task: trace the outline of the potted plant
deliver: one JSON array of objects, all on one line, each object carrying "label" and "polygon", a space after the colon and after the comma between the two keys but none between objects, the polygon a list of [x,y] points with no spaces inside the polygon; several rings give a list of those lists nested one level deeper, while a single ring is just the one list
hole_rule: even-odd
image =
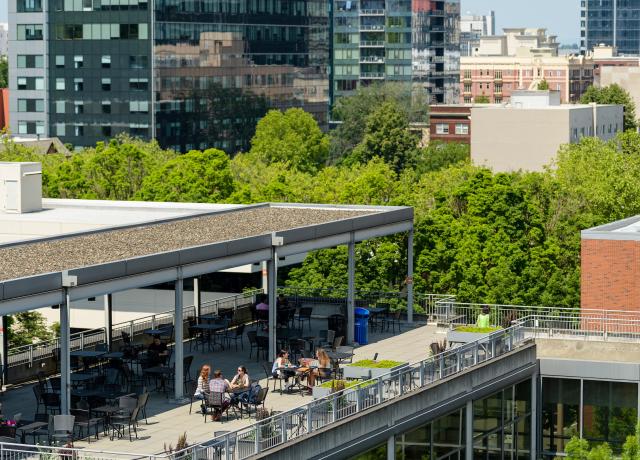
[{"label": "potted plant", "polygon": [[312,394],[314,399],[319,399],[327,396],[330,394],[335,393],[354,387],[359,386],[363,386],[362,383],[363,381],[359,379],[353,380],[339,380],[333,379],[322,384],[314,386],[312,389]]},{"label": "potted plant", "polygon": [[384,375],[407,366],[408,366],[408,362],[403,362],[388,360],[362,360],[342,366],[344,379],[368,379],[377,378]]},{"label": "potted plant", "polygon": [[494,332],[503,328],[495,326],[487,327],[478,327],[474,325],[462,325],[464,326],[459,326],[452,329],[447,332],[447,341],[450,343],[461,343],[463,344],[473,342]]}]

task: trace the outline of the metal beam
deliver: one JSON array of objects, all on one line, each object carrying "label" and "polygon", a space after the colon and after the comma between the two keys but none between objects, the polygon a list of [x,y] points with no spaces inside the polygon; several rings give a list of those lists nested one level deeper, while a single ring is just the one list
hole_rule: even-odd
[{"label": "metal beam", "polygon": [[233,256],[219,258],[208,261],[185,265],[182,268],[184,278],[188,278],[207,274],[230,268],[236,267],[266,260],[271,256],[270,248],[266,248]]},{"label": "metal beam", "polygon": [[61,386],[61,414],[68,415],[70,411],[70,307],[71,301],[68,288],[65,288],[65,301],[61,304],[59,309],[60,315],[60,364]]},{"label": "metal beam", "polygon": [[4,386],[6,386],[8,382],[8,337],[9,332],[8,327],[8,316],[1,316],[0,333],[0,342],[2,357],[2,384],[3,386],[2,391],[4,391]]},{"label": "metal beam", "polygon": [[277,264],[277,259],[278,255],[275,246],[271,250],[272,254],[267,264],[268,290],[268,303],[269,307],[268,324],[269,346],[269,358],[274,360],[277,351],[276,346],[276,306]]},{"label": "metal beam", "polygon": [[353,344],[354,340],[354,330],[355,320],[354,316],[355,300],[355,250],[354,235],[352,232],[350,236],[350,241],[348,244],[348,265],[347,269],[348,279],[347,304],[347,335],[346,340],[347,344]]},{"label": "metal beam", "polygon": [[537,426],[538,420],[538,403],[537,399],[538,391],[538,375],[536,372],[531,378],[531,430],[530,428],[531,436],[531,447],[530,445],[531,453],[530,458],[534,459],[537,458],[538,432]]},{"label": "metal beam", "polygon": [[105,294],[104,297],[104,303],[105,325],[105,341],[107,345],[108,350],[112,352],[112,344],[113,322],[113,317],[112,313],[113,305],[113,299],[112,294]]},{"label": "metal beam", "polygon": [[342,234],[324,237],[316,239],[287,244],[286,240],[284,241],[285,245],[278,249],[279,256],[290,256],[290,255],[306,253],[315,250],[348,244],[350,240],[350,233],[342,233]]},{"label": "metal beam", "polygon": [[395,460],[395,436],[392,435],[387,438],[387,460]]},{"label": "metal beam", "polygon": [[72,301],[129,290],[174,281],[177,279],[177,267],[157,271],[123,277],[101,282],[77,286],[71,291]]},{"label": "metal beam", "polygon": [[407,320],[409,324],[413,323],[413,274],[414,270],[413,251],[413,237],[414,235],[413,228],[408,232],[407,253],[407,276],[406,280],[407,292]]},{"label": "metal beam", "polygon": [[174,323],[174,336],[175,340],[174,347],[174,362],[175,370],[174,374],[175,380],[175,400],[181,400],[184,394],[183,383],[183,363],[184,359],[183,338],[183,330],[184,326],[183,315],[183,280],[180,268],[178,271],[178,277],[175,283],[175,300]]},{"label": "metal beam", "polygon": [[413,221],[398,222],[400,223],[391,224],[355,231],[355,241],[358,242],[405,232],[410,231],[413,227]]},{"label": "metal beam", "polygon": [[473,456],[474,452],[473,447],[473,400],[469,399],[466,403],[465,418],[465,460],[473,460]]},{"label": "metal beam", "polygon": [[64,302],[64,293],[62,289],[41,294],[15,298],[8,300],[0,301],[0,314],[5,315],[10,315],[26,311],[58,305]]},{"label": "metal beam", "polygon": [[201,309],[202,303],[200,285],[200,277],[193,277],[193,299],[195,310],[196,317],[199,318],[201,315]]}]

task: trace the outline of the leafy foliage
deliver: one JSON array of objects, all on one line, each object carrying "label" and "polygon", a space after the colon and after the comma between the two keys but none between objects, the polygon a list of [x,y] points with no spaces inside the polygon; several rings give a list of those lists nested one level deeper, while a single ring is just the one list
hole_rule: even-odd
[{"label": "leafy foliage", "polygon": [[8,60],[6,57],[0,56],[0,88],[8,88],[9,84],[8,69]]},{"label": "leafy foliage", "polygon": [[580,103],[588,103],[595,102],[601,104],[619,104],[624,106],[624,130],[637,130],[638,123],[635,111],[635,104],[629,93],[616,83],[608,86],[603,87],[589,86],[580,99]]},{"label": "leafy foliage", "polygon": [[547,83],[546,79],[544,79],[540,81],[537,86],[537,90],[542,91],[546,91],[550,89],[548,82]]},{"label": "leafy foliage", "polygon": [[45,318],[42,314],[36,311],[27,311],[9,317],[8,324],[8,340],[10,348],[22,346],[38,342],[53,339],[54,333],[51,329],[47,327]]},{"label": "leafy foliage", "polygon": [[483,94],[484,95],[479,95],[474,97],[474,103],[481,104],[486,104],[490,103],[490,101],[489,97]]}]

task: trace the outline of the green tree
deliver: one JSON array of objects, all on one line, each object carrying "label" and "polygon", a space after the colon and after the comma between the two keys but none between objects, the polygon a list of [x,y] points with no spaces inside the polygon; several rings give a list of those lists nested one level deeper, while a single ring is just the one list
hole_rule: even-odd
[{"label": "green tree", "polygon": [[613,453],[608,443],[605,442],[594,447],[590,451],[588,455],[588,460],[613,460]]},{"label": "green tree", "polygon": [[637,130],[638,123],[635,111],[636,107],[634,102],[630,95],[627,91],[617,84],[612,84],[601,88],[594,86],[589,86],[582,96],[580,102],[584,104],[594,102],[600,104],[618,104],[623,106],[624,110],[624,118],[623,122],[624,130]]},{"label": "green tree", "polygon": [[338,98],[332,112],[332,119],[341,122],[331,133],[331,160],[336,161],[351,153],[354,147],[360,143],[365,136],[366,124],[368,116],[375,111],[385,102],[392,102],[403,112],[409,122],[426,122],[428,118],[428,102],[424,93],[417,91],[412,91],[411,85],[399,82],[385,82],[364,87],[360,87],[353,96],[343,97]]},{"label": "green tree", "polygon": [[276,110],[271,110],[258,122],[255,134],[251,141],[251,154],[265,163],[270,164],[276,162],[285,163],[300,171],[313,172],[322,168],[328,159],[329,149],[329,138],[320,129],[316,121],[310,114],[299,108],[293,108],[283,112]]},{"label": "green tree", "polygon": [[0,56],[0,88],[8,88],[9,84],[8,69],[8,59],[4,56]]},{"label": "green tree", "polygon": [[542,91],[548,91],[550,88],[548,82],[545,80],[547,79],[544,79],[540,81],[537,86],[537,90]]},{"label": "green tree", "polygon": [[575,436],[565,445],[566,460],[589,460],[589,445],[587,440],[579,438]]},{"label": "green tree", "polygon": [[470,159],[470,149],[468,144],[453,142],[443,142],[433,141],[425,148],[419,150],[416,167],[416,171],[421,175],[427,172],[436,171],[443,169],[451,165],[461,162],[468,162]]},{"label": "green tree", "polygon": [[414,166],[415,162],[418,139],[409,129],[409,123],[405,113],[393,102],[385,102],[367,117],[365,132],[362,142],[355,147],[350,157],[346,161],[348,165],[354,162],[365,163],[377,156],[381,158],[392,166],[396,172],[400,172],[406,167]]},{"label": "green tree", "polygon": [[54,335],[51,329],[47,327],[45,318],[41,313],[34,311],[27,311],[9,317],[8,332],[9,335],[8,340],[10,348],[22,346],[52,339]]},{"label": "green tree", "polygon": [[150,201],[201,202],[217,202],[222,201],[229,197],[233,191],[233,178],[230,168],[229,156],[220,150],[208,149],[203,152],[194,150],[169,160],[147,177],[146,177],[138,194],[139,199]]},{"label": "green tree", "polygon": [[479,95],[474,97],[474,103],[481,104],[486,104],[490,103],[490,101],[489,97],[483,94],[484,95]]},{"label": "green tree", "polygon": [[623,446],[621,460],[640,460],[640,422],[637,422],[635,434],[627,436],[626,440]]}]

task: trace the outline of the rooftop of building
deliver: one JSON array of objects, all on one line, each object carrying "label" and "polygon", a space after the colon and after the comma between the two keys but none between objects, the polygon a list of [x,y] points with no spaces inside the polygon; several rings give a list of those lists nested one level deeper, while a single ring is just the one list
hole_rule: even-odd
[{"label": "rooftop of building", "polygon": [[640,215],[636,215],[631,217],[587,229],[581,232],[581,237],[584,239],[596,239],[619,240],[627,240],[640,241]]}]

